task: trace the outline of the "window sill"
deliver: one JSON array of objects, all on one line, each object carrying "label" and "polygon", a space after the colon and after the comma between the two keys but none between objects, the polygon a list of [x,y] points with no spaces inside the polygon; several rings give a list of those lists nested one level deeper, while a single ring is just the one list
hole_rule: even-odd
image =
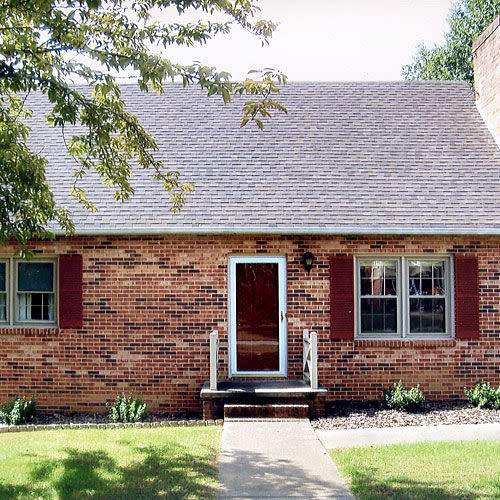
[{"label": "window sill", "polygon": [[451,338],[429,338],[421,339],[411,338],[389,339],[377,339],[355,338],[355,344],[361,347],[389,347],[394,348],[401,347],[399,348],[414,347],[431,347],[435,348],[440,347],[454,347],[456,344],[456,340]]},{"label": "window sill", "polygon": [[12,336],[35,337],[53,337],[59,335],[59,327],[56,325],[35,325],[31,326],[21,325],[4,325],[0,327],[0,336],[12,335]]}]

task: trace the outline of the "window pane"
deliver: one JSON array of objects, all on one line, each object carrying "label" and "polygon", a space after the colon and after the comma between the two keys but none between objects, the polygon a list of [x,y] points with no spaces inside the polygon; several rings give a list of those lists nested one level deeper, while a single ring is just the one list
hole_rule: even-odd
[{"label": "window pane", "polygon": [[6,291],[6,263],[2,262],[4,263],[0,263],[0,291]]},{"label": "window pane", "polygon": [[18,263],[18,291],[46,291],[53,292],[53,263]]},{"label": "window pane", "polygon": [[396,262],[392,261],[374,261],[360,264],[361,296],[372,295],[379,296],[390,295],[396,295]]},{"label": "window pane", "polygon": [[6,321],[7,318],[6,313],[6,293],[0,293],[0,321]]},{"label": "window pane", "polygon": [[385,295],[397,295],[396,278],[396,266],[395,264],[392,266],[385,266]]},{"label": "window pane", "polygon": [[445,295],[444,282],[444,262],[433,263],[433,295]]},{"label": "window pane", "polygon": [[429,295],[444,295],[445,293],[444,283],[445,265],[445,261],[409,261],[409,286],[408,290],[410,295],[419,295],[424,296]]},{"label": "window pane", "polygon": [[397,306],[397,298],[385,298],[381,299],[361,298],[361,333],[397,333],[397,320],[396,316]]},{"label": "window pane", "polygon": [[418,263],[410,262],[409,265],[409,295],[420,295],[421,291],[420,282],[420,267]]},{"label": "window pane", "polygon": [[445,298],[410,298],[410,333],[446,333],[445,314]]},{"label": "window pane", "polygon": [[20,293],[18,296],[18,321],[54,321],[54,294],[50,293]]}]

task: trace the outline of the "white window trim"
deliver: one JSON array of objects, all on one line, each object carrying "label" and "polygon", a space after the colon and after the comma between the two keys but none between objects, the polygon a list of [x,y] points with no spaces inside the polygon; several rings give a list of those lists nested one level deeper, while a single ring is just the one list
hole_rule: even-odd
[{"label": "white window trim", "polygon": [[[44,328],[57,326],[58,320],[59,301],[58,278],[58,258],[55,256],[45,256],[41,257],[35,257],[27,261],[23,259],[11,257],[0,257],[0,262],[6,262],[7,266],[6,272],[7,308],[7,321],[0,322],[0,327],[37,327]],[[21,321],[17,320],[18,306],[17,296],[18,264],[23,262],[36,263],[50,263],[54,264],[53,281],[54,307],[54,320],[31,320]]]},{"label": "white window trim", "polygon": [[[433,339],[437,340],[454,339],[455,335],[454,314],[454,287],[453,260],[450,255],[444,254],[372,254],[363,254],[355,257],[354,287],[355,298],[354,302],[355,314],[355,338],[361,340],[422,340]],[[409,333],[409,294],[406,286],[408,278],[408,264],[410,260],[430,261],[435,260],[445,260],[445,285],[446,333],[421,333],[415,334]],[[361,317],[360,272],[360,262],[372,260],[397,260],[397,306],[398,310],[397,317],[397,332],[393,334],[369,333],[360,333]]]},{"label": "white window trim", "polygon": [[[286,274],[286,257],[265,255],[261,256],[247,256],[240,255],[229,257],[228,275],[229,291],[229,299],[228,303],[229,311],[229,377],[238,376],[286,376],[287,372],[287,313],[286,305],[287,297]],[[277,371],[237,371],[236,316],[236,263],[278,263],[279,311],[279,370]]]}]

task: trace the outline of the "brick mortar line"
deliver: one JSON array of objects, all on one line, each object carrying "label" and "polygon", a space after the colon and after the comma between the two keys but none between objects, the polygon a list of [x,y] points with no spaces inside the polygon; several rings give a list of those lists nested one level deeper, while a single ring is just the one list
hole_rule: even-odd
[{"label": "brick mortar line", "polygon": [[221,418],[216,420],[187,420],[171,421],[149,422],[121,423],[102,423],[62,424],[34,424],[20,425],[0,426],[0,433],[30,431],[76,429],[99,429],[122,428],[144,428],[167,427],[190,426],[207,426],[222,425],[223,421]]}]

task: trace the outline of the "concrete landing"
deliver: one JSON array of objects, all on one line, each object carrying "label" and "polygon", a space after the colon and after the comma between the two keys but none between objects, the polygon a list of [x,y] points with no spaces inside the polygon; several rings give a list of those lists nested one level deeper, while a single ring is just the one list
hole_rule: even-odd
[{"label": "concrete landing", "polygon": [[332,430],[317,430],[316,433],[326,449],[345,447],[370,446],[375,445],[441,441],[467,441],[491,439],[500,439],[500,423],[488,423],[486,424],[466,424],[423,426],[415,426],[380,428],[365,428],[344,430],[340,429]]},{"label": "concrete landing", "polygon": [[223,429],[221,455],[219,463],[219,474],[220,488],[217,494],[217,499],[259,499],[276,500],[306,498],[311,500],[324,499],[354,500],[340,477],[336,467],[319,441],[308,420],[296,421],[264,421],[225,421]]}]

